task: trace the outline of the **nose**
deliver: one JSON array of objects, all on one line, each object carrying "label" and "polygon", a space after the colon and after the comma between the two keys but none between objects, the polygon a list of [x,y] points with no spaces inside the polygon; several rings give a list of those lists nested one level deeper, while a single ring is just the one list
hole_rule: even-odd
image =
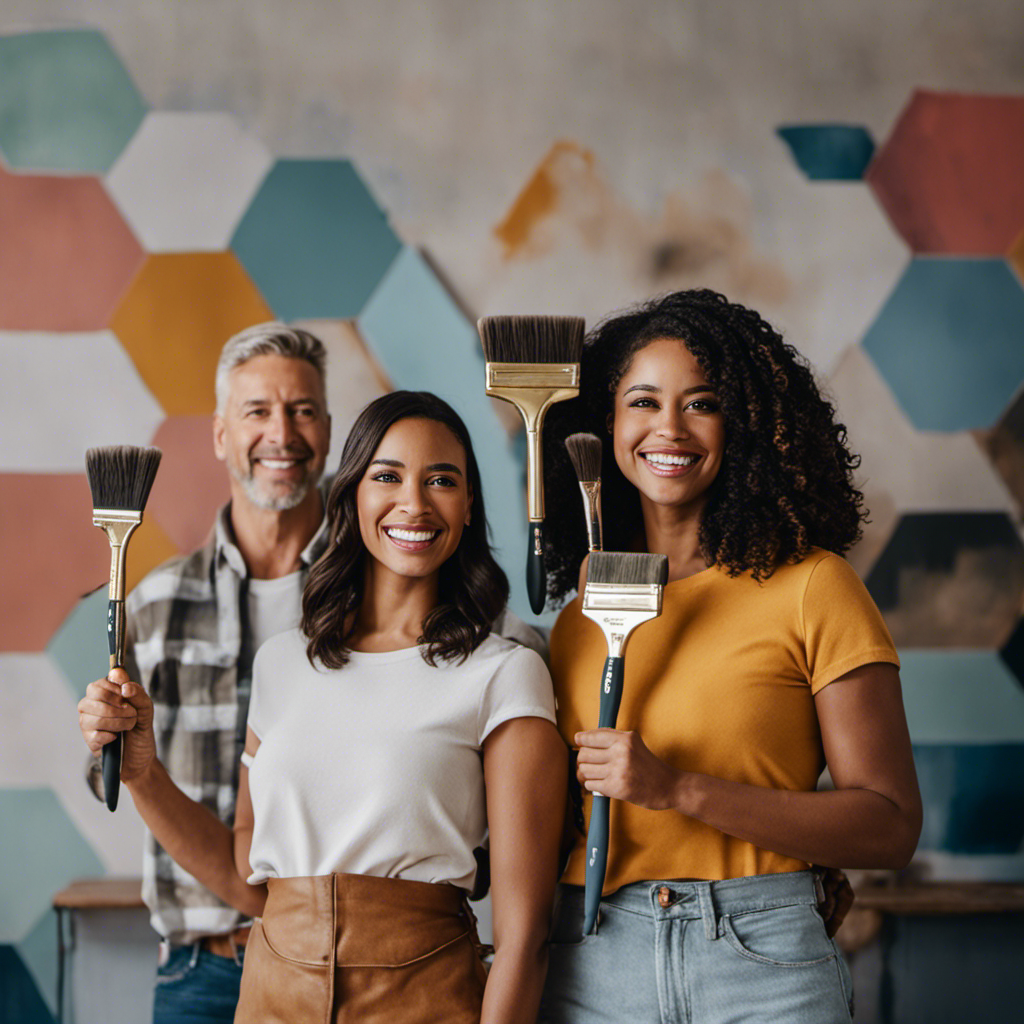
[{"label": "nose", "polygon": [[402,512],[412,517],[416,517],[429,514],[432,510],[427,491],[419,481],[412,479],[407,479],[403,487],[400,497],[399,506]]},{"label": "nose", "polygon": [[295,428],[291,417],[283,406],[276,406],[271,409],[269,418],[266,422],[265,436],[267,440],[285,449],[295,438]]},{"label": "nose", "polygon": [[689,437],[689,432],[686,422],[686,418],[681,409],[677,408],[674,403],[666,403],[661,409],[655,431],[658,436],[671,440],[676,440]]}]

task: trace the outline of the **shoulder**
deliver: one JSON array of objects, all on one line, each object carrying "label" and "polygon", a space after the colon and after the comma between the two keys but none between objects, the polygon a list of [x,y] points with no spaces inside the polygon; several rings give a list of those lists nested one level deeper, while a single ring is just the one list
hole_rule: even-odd
[{"label": "shoulder", "polygon": [[190,553],[173,557],[149,572],[129,593],[127,600],[130,609],[138,610],[148,604],[178,596],[184,592],[184,596],[202,597],[214,595],[211,572],[214,551],[212,542]]},{"label": "shoulder", "polygon": [[306,639],[299,628],[293,628],[277,634],[265,641],[257,650],[254,660],[254,671],[258,664],[262,669],[269,665],[279,665],[283,663],[293,663],[300,660],[308,663],[306,656]]},{"label": "shoulder", "polygon": [[543,658],[547,656],[548,645],[545,635],[538,629],[526,623],[507,607],[492,624],[492,635],[515,641],[519,644],[533,650]]}]

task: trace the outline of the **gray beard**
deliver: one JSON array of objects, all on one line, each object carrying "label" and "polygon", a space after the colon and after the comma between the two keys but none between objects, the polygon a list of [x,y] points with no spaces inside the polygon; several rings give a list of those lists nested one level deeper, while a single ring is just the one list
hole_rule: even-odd
[{"label": "gray beard", "polygon": [[281,494],[267,494],[261,487],[252,474],[244,474],[232,470],[232,475],[242,487],[250,503],[257,508],[272,511],[283,511],[295,508],[303,501],[311,488],[315,486],[319,478],[310,476],[298,484],[289,492]]}]

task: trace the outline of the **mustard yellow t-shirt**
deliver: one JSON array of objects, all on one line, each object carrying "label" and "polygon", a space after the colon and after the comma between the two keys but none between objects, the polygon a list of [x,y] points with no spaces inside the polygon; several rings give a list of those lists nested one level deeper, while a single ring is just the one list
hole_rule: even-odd
[{"label": "mustard yellow t-shirt", "polygon": [[[717,566],[665,586],[663,615],[635,630],[626,649],[623,695],[617,728],[638,731],[653,753],[675,767],[752,785],[799,791],[813,791],[825,762],[812,695],[850,670],[872,662],[900,663],[887,628],[861,580],[841,557],[815,548],[799,564],[782,566],[760,585],[747,574],[732,578]],[[804,862],[757,847],[672,810],[653,811],[613,799],[610,811],[610,843],[605,893],[637,880],[682,878],[719,879],[806,869]],[[576,731],[597,727],[601,676],[607,652],[602,632],[582,614],[579,596],[559,616],[550,638],[559,730],[570,745]],[[585,840],[580,838],[562,881],[580,885],[585,882]],[[585,813],[589,821],[589,794],[585,794]]]}]

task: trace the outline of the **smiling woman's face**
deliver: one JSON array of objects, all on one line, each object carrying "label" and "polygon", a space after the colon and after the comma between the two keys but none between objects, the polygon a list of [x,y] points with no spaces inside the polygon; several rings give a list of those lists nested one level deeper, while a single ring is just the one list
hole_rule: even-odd
[{"label": "smiling woman's face", "polygon": [[718,398],[695,358],[680,340],[658,338],[637,352],[615,391],[613,413],[613,445],[616,462],[627,479],[640,491],[642,501],[698,514],[703,507],[710,487],[720,471],[725,447],[725,425]]},{"label": "smiling woman's face", "polygon": [[368,553],[381,567],[401,577],[424,578],[434,575],[457,548],[470,514],[472,499],[467,479],[466,454],[462,444],[446,426],[432,419],[406,418],[393,424],[384,435],[355,493],[360,533]]}]

